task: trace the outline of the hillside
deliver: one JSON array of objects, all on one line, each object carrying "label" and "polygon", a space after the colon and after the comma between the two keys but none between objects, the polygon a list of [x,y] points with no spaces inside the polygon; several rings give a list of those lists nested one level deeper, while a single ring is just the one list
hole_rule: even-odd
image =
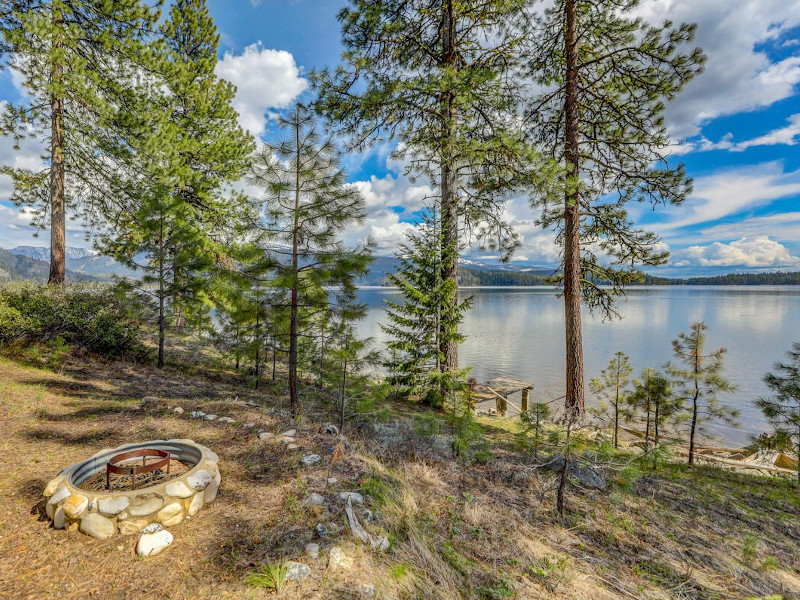
[{"label": "hillside", "polygon": [[[29,257],[24,255],[14,254],[7,250],[0,248],[0,282],[7,281],[27,280],[46,281],[49,275],[49,262]],[[90,274],[79,272],[68,267],[66,273],[67,281],[94,281],[101,278]]]}]

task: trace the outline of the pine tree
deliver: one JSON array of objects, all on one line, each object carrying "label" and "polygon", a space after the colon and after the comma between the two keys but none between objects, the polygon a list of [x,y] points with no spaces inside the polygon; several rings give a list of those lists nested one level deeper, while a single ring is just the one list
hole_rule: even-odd
[{"label": "pine tree", "polygon": [[614,314],[612,299],[641,276],[635,266],[662,264],[668,255],[658,247],[659,237],[636,226],[629,220],[625,205],[630,200],[678,204],[692,191],[683,166],[671,167],[662,155],[670,143],[663,118],[664,102],[672,99],[701,68],[705,58],[699,49],[683,54],[683,47],[693,39],[695,25],[652,27],[631,15],[639,0],[559,0],[541,16],[531,42],[529,72],[540,90],[529,104],[528,119],[531,135],[537,146],[561,167],[560,175],[551,188],[534,195],[533,205],[542,208],[541,225],[556,228],[562,253],[565,312],[567,409],[580,415],[584,410],[584,384],[581,301],[609,316]]},{"label": "pine tree", "polygon": [[[453,289],[453,280],[442,278],[441,264],[454,249],[445,247],[438,213],[434,207],[426,212],[422,221],[395,254],[399,262],[397,271],[388,275],[389,283],[399,289],[403,298],[402,303],[385,299],[388,323],[380,328],[391,338],[387,345],[391,357],[389,363],[395,382],[405,393],[422,395],[430,399],[434,397],[441,399],[441,394],[431,377],[431,372],[439,371],[444,357],[441,351],[445,341],[441,336],[449,336],[457,343],[463,340],[457,327],[471,304],[471,299],[462,300],[455,306],[449,302]],[[434,400],[433,405],[441,404]]]},{"label": "pine tree", "polygon": [[[454,319],[458,313],[458,255],[461,243],[475,234],[506,256],[517,246],[517,239],[502,220],[500,201],[519,172],[529,168],[531,154],[521,140],[515,110],[521,90],[511,73],[525,35],[522,19],[523,0],[485,2],[474,0],[353,0],[337,15],[342,25],[343,52],[340,66],[334,73],[324,71],[311,76],[321,96],[317,107],[350,136],[353,149],[386,139],[398,141],[394,155],[409,159],[409,172],[428,178],[438,189],[438,210],[442,223],[443,247],[456,249],[440,264],[441,278],[452,281],[448,299]],[[442,371],[458,370],[458,337],[443,332],[441,336]],[[442,328],[457,329],[457,323],[441,321]]]},{"label": "pine tree", "polygon": [[800,484],[800,342],[795,342],[787,354],[790,362],[778,362],[773,367],[775,372],[769,373],[764,376],[764,381],[773,394],[771,397],[757,399],[756,404],[777,431],[784,432],[794,439],[798,460],[798,484]]},{"label": "pine tree", "polygon": [[[323,139],[313,116],[306,107],[298,104],[295,109],[280,119],[280,125],[288,132],[285,140],[267,145],[258,155],[249,174],[249,183],[263,190],[261,230],[264,238],[258,241],[266,248],[266,266],[275,272],[270,285],[285,294],[279,301],[288,325],[288,382],[292,414],[298,415],[302,410],[298,386],[299,349],[301,341],[311,335],[314,328],[312,319],[316,313],[330,313],[338,306],[346,316],[357,316],[358,310],[354,303],[356,278],[367,271],[371,257],[367,246],[348,248],[337,238],[344,227],[363,221],[365,214],[365,201],[356,189],[347,185],[344,171],[339,166],[340,156],[330,137]],[[329,294],[335,297],[331,302]]]},{"label": "pine tree", "polygon": [[736,391],[734,386],[723,377],[725,347],[705,354],[707,326],[702,322],[696,322],[691,325],[689,334],[680,333],[677,339],[673,340],[673,349],[675,357],[684,364],[684,368],[668,365],[667,369],[678,389],[678,396],[685,402],[690,402],[689,456],[687,461],[691,465],[694,461],[695,439],[697,433],[707,421],[716,420],[734,423],[739,412],[720,404],[717,397],[721,393]]},{"label": "pine tree", "polygon": [[130,113],[132,88],[142,70],[148,70],[149,54],[143,44],[159,15],[139,0],[104,2],[85,0],[7,0],[0,9],[1,36],[0,49],[8,66],[19,75],[27,97],[20,105],[6,105],[0,132],[20,138],[31,135],[41,140],[49,148],[47,165],[41,170],[3,166],[0,173],[11,176],[15,188],[10,199],[17,205],[34,207],[34,223],[41,228],[46,227],[49,214],[51,252],[49,283],[62,284],[65,276],[65,224],[67,211],[72,211],[93,222],[102,221],[106,200],[111,194],[109,164],[117,159],[107,141],[127,138],[126,126],[134,118]]},{"label": "pine tree", "polygon": [[675,417],[683,404],[682,400],[675,397],[669,380],[659,370],[647,368],[642,371],[640,378],[635,381],[632,393],[628,396],[627,401],[632,410],[625,416],[629,420],[634,417],[644,416],[645,424],[645,451],[659,446],[664,427]]},{"label": "pine tree", "polygon": [[240,220],[238,212],[244,209],[244,197],[227,189],[244,171],[254,146],[253,139],[238,126],[236,113],[231,104],[235,93],[234,85],[215,77],[219,36],[203,0],[177,0],[170,8],[168,19],[161,25],[155,55],[154,80],[147,95],[139,95],[139,114],[148,114],[128,148],[132,159],[118,166],[114,189],[128,190],[121,198],[135,198],[135,203],[121,202],[109,216],[110,226],[99,236],[98,246],[128,266],[144,271],[143,282],[154,287],[158,305],[159,352],[157,365],[163,366],[167,319],[171,316],[180,327],[186,311],[207,310],[211,276],[216,271],[221,271],[228,245],[225,237]]},{"label": "pine tree", "polygon": [[[590,383],[591,391],[610,403],[612,415],[610,419],[612,426],[614,448],[618,447],[620,415],[624,417],[624,409],[628,392],[627,388],[632,370],[628,356],[618,351],[610,361],[606,369],[602,370],[600,378],[593,379]],[[603,404],[598,412],[598,416],[604,419],[607,409]]]}]

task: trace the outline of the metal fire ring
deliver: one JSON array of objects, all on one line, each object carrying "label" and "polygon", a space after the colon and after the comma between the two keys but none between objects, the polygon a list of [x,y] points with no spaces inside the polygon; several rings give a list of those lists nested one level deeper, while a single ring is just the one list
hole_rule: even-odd
[{"label": "metal fire ring", "polygon": [[[145,448],[118,454],[110,458],[106,465],[106,476],[107,490],[111,490],[110,477],[111,473],[123,475],[131,474],[132,484],[132,489],[136,489],[136,476],[139,474],[148,473],[166,467],[166,473],[169,474],[170,464],[170,453],[162,450]],[[116,463],[138,457],[142,457],[142,465],[133,465],[129,464],[123,465],[116,464]],[[157,457],[161,459],[147,465],[147,457]]]}]

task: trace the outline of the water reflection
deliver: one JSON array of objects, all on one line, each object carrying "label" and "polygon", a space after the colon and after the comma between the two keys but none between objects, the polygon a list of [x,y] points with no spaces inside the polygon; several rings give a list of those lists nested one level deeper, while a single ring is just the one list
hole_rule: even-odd
[{"label": "water reflection", "polygon": [[[618,349],[629,355],[635,373],[646,367],[661,367],[672,358],[671,340],[680,332],[686,332],[693,321],[703,320],[708,326],[708,345],[710,349],[726,347],[726,376],[739,387],[737,392],[721,399],[741,410],[741,428],[717,427],[712,431],[727,443],[741,444],[767,428],[761,413],[752,406],[752,400],[768,392],[761,379],[800,336],[800,290],[791,287],[769,286],[747,287],[643,287],[630,290],[627,299],[618,305],[623,319],[607,322],[584,311],[585,366],[587,379],[598,375]],[[563,372],[564,368],[563,303],[551,288],[481,288],[462,291],[473,296],[474,306],[465,318],[462,329],[468,339],[460,347],[460,364],[472,367],[472,376],[483,381],[499,375],[511,375],[536,381],[531,402],[550,400],[564,394]],[[361,336],[374,336],[380,347],[385,339],[377,323],[385,321],[383,298],[401,299],[397,290],[366,288],[359,291],[360,298],[370,306],[368,316],[359,326]]]}]

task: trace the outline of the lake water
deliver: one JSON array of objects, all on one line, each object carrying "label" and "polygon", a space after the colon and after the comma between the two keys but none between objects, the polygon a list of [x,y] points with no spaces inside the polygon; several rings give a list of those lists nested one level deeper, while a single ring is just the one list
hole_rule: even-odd
[{"label": "lake water", "polygon": [[[623,319],[606,322],[584,310],[583,332],[588,404],[594,403],[588,388],[588,380],[598,376],[616,351],[625,352],[630,358],[635,377],[644,367],[660,367],[673,358],[671,341],[681,332],[688,332],[691,322],[704,321],[707,326],[707,350],[726,347],[725,376],[738,387],[736,393],[720,395],[720,401],[740,409],[740,427],[716,426],[710,429],[720,442],[739,445],[769,428],[759,410],[752,406],[753,400],[769,392],[761,379],[776,361],[783,360],[792,343],[800,340],[800,288],[789,286],[660,286],[631,288],[617,307]],[[459,366],[472,368],[471,375],[482,382],[502,374],[535,381],[531,402],[549,401],[564,394],[564,355],[563,300],[549,287],[504,288],[462,289],[462,296],[473,295],[473,309],[467,313],[461,330],[468,338],[460,347]],[[378,347],[384,349],[385,337],[377,324],[385,321],[383,298],[403,299],[397,290],[382,288],[364,288],[359,291],[360,299],[370,308],[367,318],[358,325],[363,337],[374,337]]]}]

